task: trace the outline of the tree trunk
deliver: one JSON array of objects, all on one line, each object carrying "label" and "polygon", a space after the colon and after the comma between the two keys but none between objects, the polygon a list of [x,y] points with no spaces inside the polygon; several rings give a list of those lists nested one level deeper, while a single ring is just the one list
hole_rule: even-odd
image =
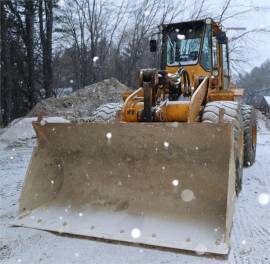
[{"label": "tree trunk", "polygon": [[[39,18],[40,36],[42,49],[43,71],[43,87],[45,91],[45,94],[46,98],[54,96],[53,95],[53,82],[52,59],[52,40],[53,18],[53,1],[51,0],[40,0],[39,3]],[[44,23],[43,18],[44,10],[45,12],[45,29],[44,27]],[[43,5],[44,3],[44,7],[43,9]]]},{"label": "tree trunk", "polygon": [[10,48],[8,44],[7,26],[7,19],[5,7],[5,1],[0,2],[1,8],[0,12],[1,20],[1,78],[0,101],[0,127],[8,124],[12,119],[12,82],[11,77],[10,52]]},{"label": "tree trunk", "polygon": [[34,31],[34,17],[35,13],[34,9],[34,5],[33,1],[25,1],[25,14],[26,12],[25,21],[25,29],[26,34],[25,37],[25,41],[27,57],[28,77],[28,81],[27,85],[28,85],[30,107],[33,107],[36,103],[36,95],[34,87],[34,81],[33,83],[34,77],[34,43],[33,39]]}]

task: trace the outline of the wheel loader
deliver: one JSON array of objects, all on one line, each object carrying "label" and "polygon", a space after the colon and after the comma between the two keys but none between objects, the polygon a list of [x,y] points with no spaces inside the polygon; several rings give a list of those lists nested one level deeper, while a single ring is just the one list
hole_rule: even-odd
[{"label": "wheel loader", "polygon": [[[255,160],[256,144],[256,120],[254,110],[250,106],[241,104],[243,90],[234,88],[230,79],[228,39],[221,25],[209,18],[202,20],[162,25],[161,69],[142,69],[138,76],[138,90],[123,93],[124,103],[104,105],[97,109],[90,118],[91,122],[49,123],[44,118],[32,123],[38,137],[38,145],[34,150],[27,173],[20,199],[19,214],[15,225],[57,232],[91,237],[130,244],[134,243],[174,249],[188,250],[200,253],[229,254],[229,240],[235,200],[241,189],[243,165],[252,165]],[[150,52],[157,52],[157,40],[150,39]]]}]

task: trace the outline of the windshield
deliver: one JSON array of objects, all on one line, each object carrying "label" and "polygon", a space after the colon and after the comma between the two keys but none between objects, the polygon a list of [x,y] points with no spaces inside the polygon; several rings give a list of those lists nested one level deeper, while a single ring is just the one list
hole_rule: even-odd
[{"label": "windshield", "polygon": [[203,34],[203,24],[195,24],[188,26],[182,26],[178,28],[173,29],[168,32],[167,45],[167,64],[170,66],[178,66],[179,64],[183,65],[196,64],[198,61],[199,52]]}]

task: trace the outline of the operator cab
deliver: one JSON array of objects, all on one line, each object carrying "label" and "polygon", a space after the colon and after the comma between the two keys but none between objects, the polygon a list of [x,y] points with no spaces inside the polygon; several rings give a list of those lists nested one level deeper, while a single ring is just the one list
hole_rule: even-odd
[{"label": "operator cab", "polygon": [[[215,22],[210,18],[207,19],[195,21],[171,24],[166,24],[162,25],[162,33],[163,37],[162,46],[162,56],[161,69],[164,70],[170,74],[176,74],[181,70],[186,72],[190,81],[190,86],[196,88],[204,77],[211,77],[212,87],[218,89],[228,89],[230,80],[229,73],[229,64],[228,43],[226,35],[222,30],[220,25]],[[151,40],[150,45],[150,50],[155,51],[157,46],[154,40]]]}]

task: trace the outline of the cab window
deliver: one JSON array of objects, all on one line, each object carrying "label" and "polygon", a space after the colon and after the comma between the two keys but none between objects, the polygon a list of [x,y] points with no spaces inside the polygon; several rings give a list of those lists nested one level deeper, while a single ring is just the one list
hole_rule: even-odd
[{"label": "cab window", "polygon": [[167,66],[192,65],[197,64],[199,56],[200,49],[204,27],[203,23],[188,23],[180,27],[172,28],[168,31],[167,40]]},{"label": "cab window", "polygon": [[212,47],[213,63],[213,67],[216,68],[218,67],[218,57],[217,40],[215,36],[213,36],[212,39]]}]

